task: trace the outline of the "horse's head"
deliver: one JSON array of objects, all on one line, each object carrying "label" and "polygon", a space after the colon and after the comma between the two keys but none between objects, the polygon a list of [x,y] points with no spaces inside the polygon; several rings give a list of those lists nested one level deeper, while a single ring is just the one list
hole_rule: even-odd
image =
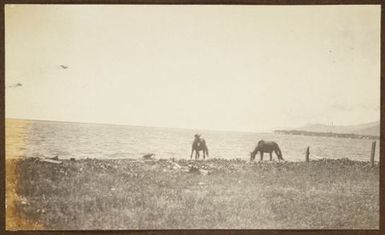
[{"label": "horse's head", "polygon": [[250,152],[250,161],[251,161],[255,159],[255,155],[257,154],[257,151],[254,151]]},{"label": "horse's head", "polygon": [[200,138],[200,134],[195,134],[194,136],[196,140],[199,140]]}]

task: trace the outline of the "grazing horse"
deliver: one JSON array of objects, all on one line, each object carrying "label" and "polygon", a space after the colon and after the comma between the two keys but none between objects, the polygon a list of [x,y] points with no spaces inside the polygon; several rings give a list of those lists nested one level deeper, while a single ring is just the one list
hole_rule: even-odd
[{"label": "grazing horse", "polygon": [[284,160],[282,156],[282,153],[277,143],[272,141],[268,141],[260,140],[255,148],[251,153],[250,151],[250,161],[254,160],[257,153],[260,152],[260,161],[264,160],[263,159],[263,154],[265,153],[269,153],[270,155],[270,162],[272,159],[272,152],[274,151],[277,156],[279,161],[281,160],[285,161]]},{"label": "grazing horse", "polygon": [[205,141],[202,137],[201,139],[199,134],[195,134],[197,135],[194,135],[194,140],[192,144],[192,149],[190,159],[192,158],[194,150],[195,150],[195,159],[198,160],[200,155],[199,152],[202,151],[203,151],[203,159],[205,159],[207,153],[207,157],[209,154],[208,149]]}]

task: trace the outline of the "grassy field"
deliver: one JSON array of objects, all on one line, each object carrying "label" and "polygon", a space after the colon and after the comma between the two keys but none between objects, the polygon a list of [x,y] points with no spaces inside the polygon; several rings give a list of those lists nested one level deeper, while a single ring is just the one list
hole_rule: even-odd
[{"label": "grassy field", "polygon": [[377,229],[379,222],[379,167],[370,168],[367,163],[347,160],[323,160],[306,162],[270,162],[254,163],[238,160],[226,160],[212,159],[204,161],[170,160],[151,160],[147,161],[126,159],[116,160],[102,160],[88,159],[72,161],[65,160],[60,164],[42,162],[37,159],[6,160],[7,185],[7,229],[194,229],[198,228],[223,229]]}]

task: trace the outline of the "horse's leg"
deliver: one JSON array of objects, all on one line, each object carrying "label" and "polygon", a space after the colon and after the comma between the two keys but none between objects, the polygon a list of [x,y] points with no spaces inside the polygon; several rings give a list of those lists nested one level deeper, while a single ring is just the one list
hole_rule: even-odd
[{"label": "horse's leg", "polygon": [[205,160],[205,149],[203,149],[203,160]]},{"label": "horse's leg", "polygon": [[192,148],[191,155],[190,154],[190,159],[192,159],[194,150],[194,148]]},{"label": "horse's leg", "polygon": [[270,161],[272,161],[272,152],[268,153],[270,154]]},{"label": "horse's leg", "polygon": [[260,161],[263,161],[263,157],[264,153],[263,151],[260,151]]}]

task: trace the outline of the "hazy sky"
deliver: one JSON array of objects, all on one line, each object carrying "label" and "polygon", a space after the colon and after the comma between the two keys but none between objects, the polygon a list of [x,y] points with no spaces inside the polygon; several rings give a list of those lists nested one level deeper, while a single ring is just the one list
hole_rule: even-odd
[{"label": "hazy sky", "polygon": [[198,6],[92,5],[5,5],[6,89],[6,117],[34,119],[111,123],[138,125],[258,131],[284,127],[295,127],[310,123],[332,123],[345,125],[380,120],[380,6]]}]

